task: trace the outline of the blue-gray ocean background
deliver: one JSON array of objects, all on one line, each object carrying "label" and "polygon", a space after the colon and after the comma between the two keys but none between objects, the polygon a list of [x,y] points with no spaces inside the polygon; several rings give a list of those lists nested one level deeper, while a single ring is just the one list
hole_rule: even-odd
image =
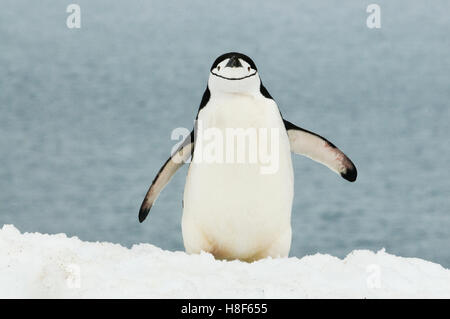
[{"label": "blue-gray ocean background", "polygon": [[82,28],[70,30],[66,26],[66,8],[70,1],[42,1],[2,0],[0,14],[0,225],[13,224],[22,231],[66,234],[90,241],[108,241],[130,246],[144,241],[171,250],[183,250],[181,230],[182,198],[187,166],[180,170],[161,195],[145,223],[139,225],[137,217],[139,207],[149,185],[175,143],[169,136],[175,127],[191,128],[214,59],[226,51],[241,51],[255,60],[265,85],[288,120],[328,138],[343,150],[356,164],[359,174],[357,183],[348,183],[326,168],[306,158],[293,156],[295,175],[295,199],[293,209],[293,238],[291,256],[299,257],[320,252],[342,257],[355,249],[385,250],[393,254],[423,258],[450,267],[450,124],[450,1],[376,1],[381,7],[382,28],[378,30],[366,28],[366,1],[292,1],[265,3],[258,1],[120,1],[80,0]]}]

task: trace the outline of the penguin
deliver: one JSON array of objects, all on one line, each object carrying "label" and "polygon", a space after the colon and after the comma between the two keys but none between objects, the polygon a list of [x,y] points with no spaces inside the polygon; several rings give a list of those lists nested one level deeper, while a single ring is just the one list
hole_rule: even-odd
[{"label": "penguin", "polygon": [[[358,172],[352,161],[337,147],[322,136],[302,128],[284,119],[275,101],[263,85],[256,66],[251,58],[237,51],[220,55],[211,66],[208,82],[197,113],[194,128],[175,152],[168,158],[155,177],[140,207],[139,222],[144,221],[157,197],[178,169],[191,157],[183,197],[182,234],[186,253],[193,254],[207,252],[221,260],[240,260],[250,262],[269,257],[288,257],[290,249],[292,233],[291,224],[291,215],[294,192],[294,179],[291,152],[305,156],[326,166],[349,182],[355,182]],[[245,160],[237,161],[233,154],[229,161],[217,156],[216,160],[204,160],[206,149],[212,150],[211,146],[205,145],[206,136],[226,136],[239,130],[243,132],[278,132],[270,137],[259,134],[245,136],[257,147],[251,151],[246,144],[232,145],[227,150],[223,139],[211,154],[225,152],[226,156],[237,151],[245,153]],[[274,151],[274,170],[263,172],[268,165],[266,160],[259,159],[250,161],[251,155],[258,155],[263,148],[261,141],[266,141]]]}]

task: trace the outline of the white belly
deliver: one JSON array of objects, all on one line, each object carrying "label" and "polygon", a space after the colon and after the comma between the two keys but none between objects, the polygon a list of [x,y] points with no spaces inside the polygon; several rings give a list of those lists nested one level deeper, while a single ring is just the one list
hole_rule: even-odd
[{"label": "white belly", "polygon": [[[258,157],[256,162],[251,160],[248,153],[244,162],[236,162],[237,155],[234,161],[226,162],[225,154],[231,151],[224,145],[224,161],[220,163],[208,161],[205,157],[205,147],[198,147],[197,142],[194,152],[194,159],[189,168],[185,187],[182,226],[185,247],[188,253],[197,253],[203,250],[211,253],[216,257],[222,259],[231,259],[254,260],[268,256],[288,256],[291,240],[291,231],[290,220],[293,196],[293,174],[289,142],[282,120],[275,102],[267,99],[258,99],[242,96],[237,96],[231,99],[221,100],[212,100],[198,115],[203,129],[215,128],[226,137],[228,128],[253,128],[261,134],[261,128],[271,129],[276,128],[279,133],[276,138],[279,150],[276,157],[277,163],[268,164]],[[259,152],[261,137],[257,134],[257,151]],[[270,164],[273,168],[267,173]],[[270,142],[270,133],[266,135]],[[197,161],[201,157],[201,162]]]}]

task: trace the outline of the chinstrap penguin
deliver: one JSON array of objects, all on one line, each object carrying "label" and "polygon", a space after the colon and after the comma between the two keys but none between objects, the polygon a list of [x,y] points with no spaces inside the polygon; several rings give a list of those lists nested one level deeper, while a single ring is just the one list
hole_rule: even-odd
[{"label": "chinstrap penguin", "polygon": [[[326,166],[350,182],[356,181],[357,171],[351,160],[333,144],[319,135],[299,127],[283,118],[276,103],[262,83],[255,63],[246,55],[232,51],[218,57],[211,67],[207,87],[203,95],[192,132],[161,168],[150,186],[139,211],[139,221],[142,222],[148,214],[155,200],[177,170],[192,156],[186,180],[183,203],[182,231],[185,248],[188,253],[210,252],[218,259],[252,261],[267,257],[283,257],[288,256],[291,244],[291,214],[294,189],[294,181],[291,157],[291,152],[305,156]],[[206,162],[198,160],[202,158],[205,147],[201,147],[199,135],[210,128],[226,136],[230,129],[240,130],[270,130],[280,132],[265,140],[257,134],[254,141],[259,142],[269,140],[270,148],[276,151],[276,169],[268,173],[263,173],[261,169],[268,164],[260,159],[251,162],[227,161]],[[224,149],[225,152],[243,151],[236,144],[233,149]],[[251,152],[245,149],[248,158]]]}]

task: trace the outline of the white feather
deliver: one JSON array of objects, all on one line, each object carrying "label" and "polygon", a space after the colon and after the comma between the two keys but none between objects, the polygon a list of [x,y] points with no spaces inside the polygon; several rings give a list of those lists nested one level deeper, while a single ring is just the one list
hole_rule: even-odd
[{"label": "white feather", "polygon": [[222,259],[231,259],[254,260],[268,256],[288,256],[291,240],[291,227],[290,223],[294,183],[289,140],[281,117],[275,102],[262,96],[255,96],[240,94],[225,94],[211,97],[206,107],[200,111],[198,118],[202,123],[203,129],[218,128],[225,136],[227,128],[277,128],[279,132],[279,163],[277,171],[273,174],[261,174],[262,162],[250,163],[197,163],[195,158],[201,156],[197,142],[194,151],[194,159],[190,166],[186,181],[184,196],[184,207],[182,223],[183,237],[186,250],[191,253],[197,253],[203,250],[209,252]]}]

